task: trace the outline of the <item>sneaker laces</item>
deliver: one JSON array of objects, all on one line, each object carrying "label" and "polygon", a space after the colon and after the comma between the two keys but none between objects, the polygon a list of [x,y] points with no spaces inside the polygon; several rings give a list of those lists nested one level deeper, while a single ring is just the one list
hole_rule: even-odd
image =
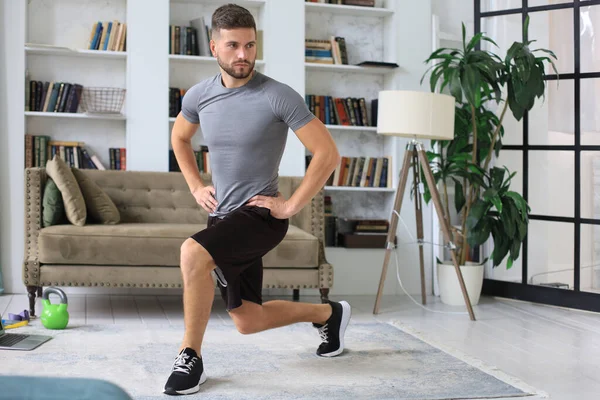
[{"label": "sneaker laces", "polygon": [[328,335],[327,331],[328,327],[328,324],[326,324],[319,328],[318,327],[318,331],[322,341],[325,343],[328,343]]},{"label": "sneaker laces", "polygon": [[191,370],[195,363],[199,359],[196,357],[191,357],[183,351],[182,353],[178,355],[175,361],[173,368],[173,372],[181,372],[185,374],[190,374]]}]

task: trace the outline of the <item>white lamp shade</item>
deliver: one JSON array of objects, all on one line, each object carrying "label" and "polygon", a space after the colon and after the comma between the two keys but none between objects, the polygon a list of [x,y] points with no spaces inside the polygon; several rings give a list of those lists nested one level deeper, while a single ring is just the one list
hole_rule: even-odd
[{"label": "white lamp shade", "polygon": [[452,140],[454,136],[455,98],[448,95],[429,92],[390,90],[379,92],[377,118],[377,134],[386,135],[421,138],[421,139]]}]

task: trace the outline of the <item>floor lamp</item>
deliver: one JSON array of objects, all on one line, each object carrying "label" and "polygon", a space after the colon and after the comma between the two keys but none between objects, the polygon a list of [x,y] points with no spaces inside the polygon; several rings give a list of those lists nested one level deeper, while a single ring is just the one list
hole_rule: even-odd
[{"label": "floor lamp", "polygon": [[392,252],[404,193],[410,168],[413,168],[415,210],[417,223],[417,238],[419,246],[422,303],[426,303],[423,245],[423,228],[420,189],[420,174],[417,169],[422,168],[442,229],[445,243],[449,245],[451,256],[470,317],[474,321],[475,317],[458,262],[449,224],[445,216],[440,197],[427,157],[420,140],[452,140],[454,136],[454,120],[455,100],[452,96],[428,92],[389,90],[379,92],[378,101],[377,134],[410,138],[400,173],[400,179],[396,192],[387,240],[384,262],[373,314],[378,314],[389,261]]}]

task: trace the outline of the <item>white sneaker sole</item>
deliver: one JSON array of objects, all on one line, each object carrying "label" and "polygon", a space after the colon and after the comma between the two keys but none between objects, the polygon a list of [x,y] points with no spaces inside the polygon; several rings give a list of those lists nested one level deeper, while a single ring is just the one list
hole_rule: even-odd
[{"label": "white sneaker sole", "polygon": [[[183,395],[192,394],[198,392],[200,389],[200,385],[201,385],[206,382],[207,378],[207,377],[204,371],[203,370],[199,383],[195,386],[191,388],[188,389],[175,391],[176,394]],[[168,393],[164,392],[164,393],[168,394],[172,393]]]},{"label": "white sneaker sole", "polygon": [[351,306],[345,301],[341,301],[340,303],[343,309],[342,314],[342,319],[340,324],[339,337],[340,347],[336,351],[328,353],[321,354],[320,356],[325,357],[333,357],[338,355],[342,353],[344,349],[344,339],[345,331],[350,320],[351,314]]}]

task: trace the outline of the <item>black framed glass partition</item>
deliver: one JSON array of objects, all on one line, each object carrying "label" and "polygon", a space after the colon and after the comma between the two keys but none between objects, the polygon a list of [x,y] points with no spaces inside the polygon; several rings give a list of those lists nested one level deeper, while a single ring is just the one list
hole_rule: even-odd
[{"label": "black framed glass partition", "polygon": [[518,122],[508,112],[505,118],[504,145],[497,163],[517,172],[511,188],[521,193],[531,207],[529,231],[519,258],[509,270],[505,265],[487,269],[483,289],[484,294],[600,312],[600,0],[475,0],[475,33],[484,32],[499,45],[492,50],[503,57],[513,41],[522,39],[524,21],[529,17],[529,39],[536,40],[531,48],[546,48],[556,52],[559,80],[553,74],[548,77],[545,99],[537,102],[535,107]]}]

